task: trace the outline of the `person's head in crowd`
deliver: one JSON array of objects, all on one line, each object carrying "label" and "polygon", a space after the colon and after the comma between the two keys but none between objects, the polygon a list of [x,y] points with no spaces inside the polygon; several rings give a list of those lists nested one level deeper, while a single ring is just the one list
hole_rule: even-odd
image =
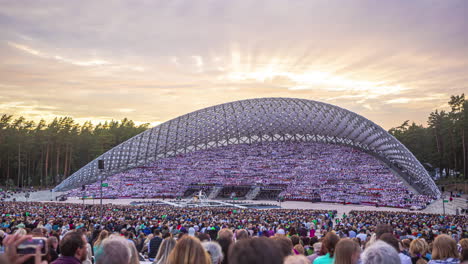
[{"label": "person's head in crowd", "polygon": [[289,229],[288,236],[298,235],[297,234],[296,229],[294,227],[290,227]]},{"label": "person's head in crowd", "polygon": [[109,236],[109,232],[106,230],[101,230],[99,234],[97,239],[94,244],[95,246],[99,246],[104,240],[105,239]]},{"label": "person's head in crowd", "polygon": [[163,232],[162,235],[162,239],[169,238],[167,237],[172,237],[172,234],[169,232]]},{"label": "person's head in crowd", "polygon": [[228,260],[227,256],[229,251],[230,246],[233,242],[233,233],[230,229],[224,228],[218,232],[218,237],[216,241],[219,243],[222,249],[223,255],[224,255],[223,264],[228,264]]},{"label": "person's head in crowd", "polygon": [[310,238],[309,244],[312,246],[316,243],[320,241],[318,240],[317,236],[314,236]]},{"label": "person's head in crowd", "polygon": [[291,255],[293,253],[292,251],[293,247],[292,243],[290,239],[284,236],[276,236],[269,238],[277,244],[282,255],[285,256]]},{"label": "person's head in crowd", "polygon": [[194,263],[201,264],[210,264],[210,257],[201,244],[201,242],[196,238],[191,236],[185,235],[181,239],[177,241],[176,245],[170,254],[168,260],[168,264],[190,264]]},{"label": "person's head in crowd", "polygon": [[182,232],[180,232],[179,234],[178,232],[177,239],[177,240],[181,240],[182,238],[186,236],[186,233]]},{"label": "person's head in crowd", "polygon": [[94,243],[97,239],[101,231],[100,226],[97,225],[93,231],[92,233],[91,240],[92,244],[94,244]]},{"label": "person's head in crowd", "polygon": [[49,246],[50,247],[56,250],[58,247],[59,242],[58,241],[57,237],[53,236],[51,236],[46,240],[48,240],[47,242]]},{"label": "person's head in crowd", "polygon": [[463,262],[468,262],[468,238],[463,238],[465,239],[461,239],[459,242],[461,248],[460,261]]},{"label": "person's head in crowd", "polygon": [[362,264],[400,264],[401,262],[399,255],[395,248],[383,241],[378,240],[365,249],[361,255]]},{"label": "person's head in crowd", "polygon": [[386,224],[378,224],[375,231],[376,238],[377,240],[380,239],[380,236],[386,233],[393,233],[393,229],[390,225]]},{"label": "person's head in crowd", "polygon": [[198,232],[197,237],[201,242],[207,241],[210,241],[210,236],[208,234],[204,233],[199,233]]},{"label": "person's head in crowd", "polygon": [[60,242],[60,252],[62,256],[67,257],[74,257],[80,261],[86,260],[87,256],[87,242],[85,237],[82,232],[75,231],[67,232]]},{"label": "person's head in crowd", "polygon": [[231,229],[227,228],[222,228],[218,233],[218,239],[222,239],[220,238],[232,240],[233,238],[233,231]]},{"label": "person's head in crowd", "polygon": [[249,232],[248,234],[247,230],[243,229],[238,229],[240,230],[236,230],[236,240],[239,241],[237,240],[248,239],[249,237]]},{"label": "person's head in crowd", "polygon": [[96,257],[96,264],[130,264],[132,260],[132,250],[128,243],[129,241],[117,235],[112,235],[107,238],[101,243],[101,247],[98,252],[95,253]]},{"label": "person's head in crowd", "polygon": [[47,240],[47,246],[48,248],[47,255],[46,259],[50,262],[51,262],[57,259],[59,256],[57,250],[58,252],[58,247],[59,243],[58,238],[54,236],[50,236]]},{"label": "person's head in crowd", "polygon": [[154,236],[161,236],[161,233],[159,229],[155,229],[153,232]]},{"label": "person's head in crowd", "polygon": [[285,230],[281,228],[279,228],[276,233],[275,236],[285,236]]},{"label": "person's head in crowd", "polygon": [[195,228],[191,227],[188,229],[188,235],[191,236],[195,236],[196,231]]},{"label": "person's head in crowd", "polygon": [[314,253],[316,254],[320,254],[321,253],[322,245],[323,247],[322,242],[317,242],[313,244]]},{"label": "person's head in crowd", "polygon": [[366,239],[368,240],[364,242],[364,244],[365,248],[369,247],[371,245],[375,242],[377,241],[376,236],[376,234],[374,233],[369,237],[371,238]]},{"label": "person's head in crowd", "polygon": [[154,239],[154,233],[153,235],[152,233],[148,235],[145,240],[145,244],[149,243],[149,242],[153,237]]},{"label": "person's head in crowd", "polygon": [[456,242],[449,236],[445,234],[441,234],[436,237],[436,238],[433,243],[432,255],[432,259],[435,260],[459,259],[459,254]]},{"label": "person's head in crowd", "polygon": [[286,257],[284,261],[284,264],[310,264],[310,261],[305,256],[301,255],[293,255]]},{"label": "person's head in crowd", "polygon": [[323,241],[322,247],[324,248],[326,253],[329,254],[330,258],[333,258],[334,256],[336,244],[338,243],[339,239],[339,237],[333,232],[328,232]]},{"label": "person's head in crowd", "polygon": [[422,264],[426,262],[423,258],[425,257],[427,252],[428,252],[428,246],[427,242],[423,239],[418,238],[418,239],[413,240],[410,244],[409,249],[410,256],[415,259],[417,259],[415,264]]},{"label": "person's head in crowd", "polygon": [[335,254],[334,263],[337,264],[357,264],[361,253],[361,250],[360,245],[351,239],[343,238],[345,239],[340,239],[336,246],[335,250]]},{"label": "person's head in crowd", "polygon": [[131,239],[133,234],[133,233],[125,229],[122,229],[125,231],[122,231],[122,236],[127,239]]},{"label": "person's head in crowd", "polygon": [[294,246],[300,243],[300,237],[297,235],[292,235],[290,238],[293,245]]},{"label": "person's head in crowd", "polygon": [[413,240],[407,239],[403,239],[402,241],[401,239],[402,250],[407,251],[409,251],[410,245],[412,241]]},{"label": "person's head in crowd", "polygon": [[18,228],[14,233],[15,234],[21,235],[22,236],[27,234],[27,233],[26,229],[22,228]]},{"label": "person's head in crowd", "polygon": [[45,235],[43,233],[42,228],[35,228],[31,230],[30,235],[32,235],[34,237],[45,237]]},{"label": "person's head in crowd", "polygon": [[282,250],[278,247],[278,243],[275,242],[275,240],[262,237],[258,237],[260,238],[243,239],[236,243],[231,246],[228,256],[229,260],[229,264],[261,264],[265,263],[274,264],[282,264],[285,257]]},{"label": "person's head in crowd", "polygon": [[385,233],[380,236],[379,240],[381,240],[392,246],[398,252],[400,252],[400,247],[398,239],[392,234],[390,233]]},{"label": "person's head in crowd", "polygon": [[293,248],[295,254],[304,255],[305,255],[305,250],[303,246],[299,243],[300,244],[296,244]]},{"label": "person's head in crowd", "polygon": [[169,256],[176,244],[176,240],[174,238],[170,237],[168,237],[163,240],[158,250],[154,263],[160,264],[164,264],[167,263],[168,259]]},{"label": "person's head in crowd", "polygon": [[353,237],[355,238],[351,238],[351,240],[358,244],[361,248],[362,246],[361,239],[357,237]]},{"label": "person's head in crowd", "polygon": [[202,242],[202,244],[205,249],[209,254],[211,259],[211,264],[221,264],[224,256],[223,255],[222,249],[220,245],[216,242]]}]

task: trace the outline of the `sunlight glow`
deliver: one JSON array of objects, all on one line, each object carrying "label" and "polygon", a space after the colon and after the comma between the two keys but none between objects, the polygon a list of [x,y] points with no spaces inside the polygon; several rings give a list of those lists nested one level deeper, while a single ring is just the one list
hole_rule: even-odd
[{"label": "sunlight glow", "polygon": [[367,98],[375,98],[383,95],[392,94],[397,94],[410,89],[410,88],[399,85],[386,85],[385,81],[376,82],[361,80],[356,80],[334,75],[328,72],[316,71],[309,71],[300,73],[286,72],[282,71],[275,66],[270,64],[266,68],[257,70],[250,72],[231,72],[226,75],[226,79],[233,81],[242,81],[273,82],[278,79],[285,79],[290,81],[291,85],[286,88],[292,91],[303,90],[317,90],[338,91],[350,93],[365,93]]}]

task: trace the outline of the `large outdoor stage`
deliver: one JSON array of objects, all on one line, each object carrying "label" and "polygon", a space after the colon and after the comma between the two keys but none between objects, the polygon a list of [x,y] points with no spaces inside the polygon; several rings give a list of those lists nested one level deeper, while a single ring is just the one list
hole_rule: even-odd
[{"label": "large outdoor stage", "polygon": [[[204,206],[210,206],[214,207],[225,206],[230,206],[240,208],[245,207],[249,208],[270,209],[276,208],[293,209],[308,209],[331,210],[337,210],[340,214],[347,213],[352,210],[375,211],[397,211],[408,212],[409,210],[400,208],[382,207],[378,207],[372,206],[351,204],[345,205],[338,203],[317,203],[294,201],[275,202],[270,200],[245,200],[241,201],[223,200],[211,200],[207,199]],[[454,215],[457,211],[461,212],[461,209],[466,208],[466,200],[468,197],[466,194],[459,198],[454,198],[453,201],[444,204],[442,198],[435,201],[426,208],[422,210],[417,210],[411,211],[416,213],[420,212],[427,213],[442,214],[445,206],[445,213]],[[183,199],[178,201],[170,199],[102,199],[103,204],[111,204],[128,205],[138,203],[157,203],[175,206],[194,206],[193,199]],[[59,192],[41,191],[31,193],[30,198],[26,199],[23,194],[17,194],[14,198],[18,201],[23,201],[56,202],[55,198],[63,194]],[[62,203],[74,203],[99,206],[100,199],[84,199],[84,203],[81,198],[76,197],[72,197],[64,201],[58,201]],[[199,202],[197,206],[201,204]]]}]

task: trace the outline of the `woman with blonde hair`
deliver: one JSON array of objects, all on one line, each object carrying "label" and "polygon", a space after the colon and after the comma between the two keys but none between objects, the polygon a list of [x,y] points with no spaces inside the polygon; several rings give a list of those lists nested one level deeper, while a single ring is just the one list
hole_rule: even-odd
[{"label": "woman with blonde hair", "polygon": [[171,237],[167,237],[162,241],[158,251],[155,259],[153,263],[156,264],[165,264],[168,262],[168,258],[169,256],[176,244],[176,240],[175,239]]},{"label": "woman with blonde hair", "polygon": [[191,236],[185,235],[176,243],[176,245],[170,254],[168,258],[168,264],[210,264],[211,262],[210,258],[200,242],[197,238]]},{"label": "woman with blonde hair", "polygon": [[27,235],[27,231],[23,228],[19,228],[13,233],[16,234],[20,235],[22,236]]},{"label": "woman with blonde hair", "polygon": [[413,264],[425,264],[429,261],[426,257],[426,253],[428,252],[429,247],[426,241],[423,239],[418,238],[410,242],[409,251],[411,259]]},{"label": "woman with blonde hair", "polygon": [[458,250],[457,245],[454,239],[447,235],[443,234],[437,236],[433,244],[432,256],[432,260],[427,263],[431,264],[456,264],[460,263]]},{"label": "woman with blonde hair", "polygon": [[96,255],[98,250],[99,250],[104,239],[108,238],[109,234],[109,232],[105,230],[102,230],[99,234],[97,239],[96,240],[93,245],[93,249],[94,255]]},{"label": "woman with blonde hair", "polygon": [[351,239],[346,238],[342,238],[344,239],[339,240],[336,246],[335,251],[335,256],[334,263],[337,264],[357,264],[361,253],[361,249],[359,244]]},{"label": "woman with blonde hair", "polygon": [[129,264],[140,264],[139,258],[139,254],[137,250],[134,242],[130,240],[126,239],[127,244],[130,249],[131,257],[130,255],[130,260]]}]

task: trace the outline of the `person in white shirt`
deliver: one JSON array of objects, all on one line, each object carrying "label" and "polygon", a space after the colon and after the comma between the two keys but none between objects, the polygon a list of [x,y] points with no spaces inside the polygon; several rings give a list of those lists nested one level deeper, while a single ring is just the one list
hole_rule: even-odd
[{"label": "person in white shirt", "polygon": [[364,229],[361,229],[359,233],[356,237],[360,239],[362,243],[366,242],[367,238],[367,234],[366,236],[365,231]]}]

